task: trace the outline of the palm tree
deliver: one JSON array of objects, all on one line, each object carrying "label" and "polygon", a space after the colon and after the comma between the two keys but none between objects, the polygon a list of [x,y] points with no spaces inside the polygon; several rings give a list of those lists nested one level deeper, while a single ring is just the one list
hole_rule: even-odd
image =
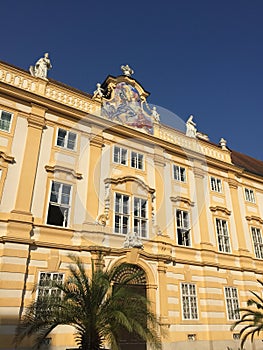
[{"label": "palm tree", "polygon": [[[241,347],[242,350],[244,344],[248,337],[251,337],[251,341],[252,343],[256,334],[258,336],[263,329],[263,300],[261,296],[256,292],[250,291],[254,298],[250,298],[247,302],[247,308],[241,308],[238,310],[242,313],[242,317],[237,321],[234,324],[231,328],[232,330],[239,325],[243,326],[240,331]],[[263,288],[263,281],[257,280],[260,284]]]},{"label": "palm tree", "polygon": [[[69,266],[70,273],[65,282],[53,283],[57,290],[62,292],[62,296],[57,297],[48,295],[39,298],[30,304],[22,318],[17,328],[15,339],[17,345],[25,338],[33,336],[34,348],[39,349],[50,332],[59,325],[74,325],[76,342],[82,350],[100,350],[103,344],[110,344],[112,350],[119,350],[119,335],[123,330],[149,342],[154,349],[161,349],[160,338],[158,334],[159,325],[155,315],[150,309],[150,304],[146,297],[139,295],[135,288],[126,287],[138,278],[138,273],[121,274],[127,268],[128,264],[124,264],[109,269],[95,268],[93,263],[91,279],[87,276],[83,264],[79,258],[71,256],[73,263]],[[121,275],[125,276],[120,283],[116,283],[116,277]]]}]

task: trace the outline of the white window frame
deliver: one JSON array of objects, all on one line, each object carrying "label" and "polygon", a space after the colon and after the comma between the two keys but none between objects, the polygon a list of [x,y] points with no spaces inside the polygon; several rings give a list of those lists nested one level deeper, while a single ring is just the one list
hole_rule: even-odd
[{"label": "white window frame", "polygon": [[[58,128],[57,130],[56,145],[58,147],[69,150],[70,151],[74,151],[76,150],[77,140],[77,133],[62,128]],[[59,144],[59,139],[62,137],[59,137],[59,134],[60,130],[65,133],[65,137],[63,139],[63,143],[65,144]],[[75,137],[74,142],[74,146],[73,148],[69,147],[69,144],[73,142],[70,139],[70,135],[74,135]]]},{"label": "white window frame", "polygon": [[[13,113],[10,112],[5,110],[0,110],[0,131],[6,132],[9,133],[10,131],[13,118]],[[10,121],[3,120],[2,118],[4,113],[5,113],[9,115],[10,115]]]},{"label": "white window frame", "polygon": [[[176,209],[176,216],[175,214],[176,220],[176,234],[177,244],[181,246],[183,246],[190,247],[191,245],[190,224],[190,217],[189,212],[181,209]],[[180,236],[180,241],[179,238],[179,234]]]},{"label": "white window frame", "polygon": [[211,190],[218,193],[222,193],[222,183],[221,179],[211,176],[210,179],[210,184]]},{"label": "white window frame", "polygon": [[[48,226],[49,225],[63,227],[69,227],[70,217],[71,208],[72,190],[73,186],[70,184],[65,183],[53,180],[51,182],[48,208],[47,217],[46,221]],[[63,213],[63,221],[62,225],[57,225],[49,222],[48,223],[50,206],[57,207],[59,207],[61,212]],[[63,193],[63,188],[69,188],[69,194],[64,191]],[[57,192],[55,186],[57,185],[58,186],[58,190]],[[58,199],[55,201],[51,199],[53,199]],[[54,188],[53,190],[53,186],[54,184]]]},{"label": "white window frame", "polygon": [[113,151],[113,162],[116,164],[118,164],[126,166],[128,165],[128,150],[119,146],[114,146]]},{"label": "white window frame", "polygon": [[182,318],[185,320],[198,320],[198,309],[197,298],[196,285],[192,283],[181,283],[181,293],[182,313]]},{"label": "white window frame", "polygon": [[131,196],[123,193],[115,192],[114,195],[114,233],[119,234],[125,235],[131,232],[131,231],[137,234],[141,238],[148,238],[148,200],[140,197],[135,196]]},{"label": "white window frame", "polygon": [[178,165],[177,164],[173,164],[173,179],[177,181],[185,183],[186,181],[186,168]]},{"label": "white window frame", "polygon": [[62,291],[60,290],[56,287],[54,285],[52,286],[53,282],[61,281],[62,284],[65,276],[64,273],[54,272],[45,272],[41,271],[43,272],[39,272],[37,288],[37,300],[41,299],[41,295],[48,295],[53,297],[57,297],[61,298],[62,296]]},{"label": "white window frame", "polygon": [[231,253],[230,238],[228,227],[228,223],[225,219],[217,218],[215,220],[216,232],[217,236],[218,248],[220,252],[229,253]]},{"label": "white window frame", "polygon": [[131,153],[130,164],[132,168],[140,170],[144,170],[144,155],[135,151],[131,151]]},{"label": "white window frame", "polygon": [[262,234],[260,229],[256,227],[251,227],[251,232],[254,248],[254,250],[256,258],[261,259],[263,259],[263,247]]},{"label": "white window frame", "polygon": [[142,238],[146,238],[147,236],[148,228],[147,230],[147,225],[148,211],[147,204],[148,204],[147,200],[142,198],[134,197],[133,204],[133,225],[134,231],[138,236]]},{"label": "white window frame", "polygon": [[226,306],[227,316],[228,320],[232,320],[231,321],[240,319],[240,315],[239,311],[237,311],[239,308],[239,301],[237,288],[233,287],[224,287],[225,300]]},{"label": "white window frame", "polygon": [[245,188],[245,200],[251,203],[255,203],[255,199],[254,190],[247,188]]}]

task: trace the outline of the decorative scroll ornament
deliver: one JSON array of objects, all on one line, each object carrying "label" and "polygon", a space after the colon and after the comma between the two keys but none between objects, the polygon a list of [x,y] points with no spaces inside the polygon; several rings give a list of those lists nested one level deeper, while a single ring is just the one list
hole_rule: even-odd
[{"label": "decorative scroll ornament", "polygon": [[121,69],[123,73],[123,75],[130,77],[133,73],[134,75],[134,72],[132,68],[131,69],[127,63],[126,65],[122,65],[121,68]]}]

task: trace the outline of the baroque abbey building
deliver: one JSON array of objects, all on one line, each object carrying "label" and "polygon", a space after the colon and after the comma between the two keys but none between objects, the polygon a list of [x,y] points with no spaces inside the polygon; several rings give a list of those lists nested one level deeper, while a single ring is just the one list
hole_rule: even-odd
[{"label": "baroque abbey building", "polygon": [[[148,92],[134,79],[132,70],[127,66],[122,66],[121,76],[110,76],[90,95],[47,78],[47,69],[51,68],[50,62],[44,66],[41,60],[27,72],[0,61],[0,242],[1,246],[0,287],[0,349],[14,349],[13,339],[16,325],[28,304],[43,293],[56,293],[51,282],[55,280],[63,280],[68,273],[69,254],[75,254],[83,260],[89,272],[92,261],[110,266],[126,262],[145,272],[140,285],[147,294],[167,334],[163,341],[163,350],[238,350],[240,346],[238,330],[230,331],[231,326],[240,316],[236,309],[245,306],[251,290],[261,293],[256,279],[262,279],[263,263],[263,162],[229,149],[223,138],[218,145],[209,141],[208,137],[197,130],[192,116],[187,120],[185,132],[162,124],[162,116],[155,107],[150,107],[147,102]],[[76,348],[72,328],[59,326],[47,340],[46,349],[57,350]],[[122,349],[145,349],[145,344],[130,343],[128,339],[122,339]],[[261,341],[256,340],[252,349],[262,349]],[[246,349],[252,348],[248,341]],[[49,60],[47,54],[42,60]],[[35,284],[38,288],[32,293]],[[23,349],[29,348],[29,342]]]}]

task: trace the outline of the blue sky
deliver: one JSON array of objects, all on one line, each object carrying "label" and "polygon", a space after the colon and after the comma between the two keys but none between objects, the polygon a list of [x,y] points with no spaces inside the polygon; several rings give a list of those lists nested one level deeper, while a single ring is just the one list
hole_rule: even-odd
[{"label": "blue sky", "polygon": [[[185,121],[193,114],[198,130],[209,135],[211,141],[217,143],[222,136],[226,139],[230,148],[263,160],[263,110],[262,106],[263,78],[263,0],[257,0],[200,0],[126,1],[82,0],[69,1],[55,0],[53,2],[41,1],[2,0],[1,5],[1,30],[0,41],[1,49],[0,60],[26,69],[46,52],[50,53],[53,68],[49,73],[49,77],[84,91],[92,93],[97,82],[102,82],[109,74],[116,76],[120,74],[120,65],[128,63],[135,71],[134,78],[141,83],[144,88],[151,93],[148,102],[167,109]],[[170,113],[170,117],[161,115],[161,121],[173,126],[174,118]]]}]

